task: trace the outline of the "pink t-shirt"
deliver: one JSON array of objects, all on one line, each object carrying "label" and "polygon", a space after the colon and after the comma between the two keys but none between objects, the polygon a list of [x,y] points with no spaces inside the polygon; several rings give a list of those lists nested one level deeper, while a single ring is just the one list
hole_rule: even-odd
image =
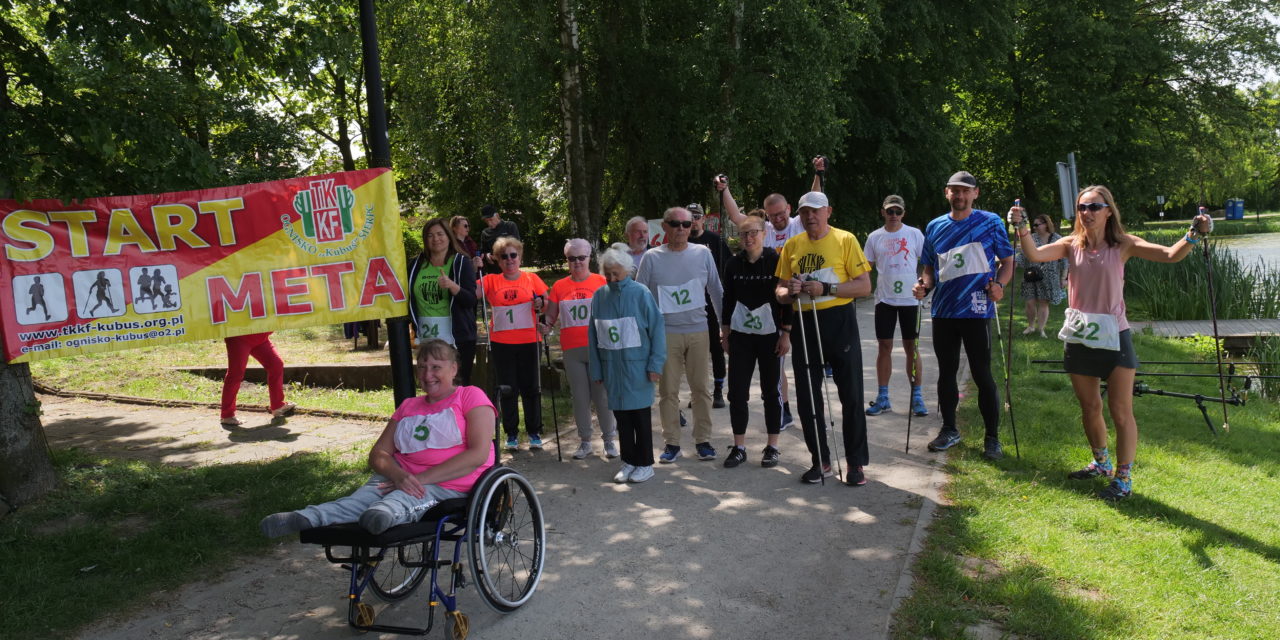
[{"label": "pink t-shirt", "polygon": [[[466,413],[473,408],[483,406],[497,412],[481,388],[470,386],[461,386],[445,399],[431,404],[425,397],[416,397],[405,400],[390,419],[397,424],[393,439],[396,460],[403,469],[415,474],[437,465],[463,452],[467,443],[467,428]],[[471,473],[439,484],[443,488],[469,492],[480,475],[494,464],[494,453],[491,446],[486,461]]]},{"label": "pink t-shirt", "polygon": [[1069,273],[1069,306],[1077,310],[1090,313],[1105,313],[1116,317],[1119,332],[1130,328],[1127,321],[1124,294],[1124,262],[1121,246],[1103,246],[1095,251],[1079,248],[1073,242],[1068,251]]}]

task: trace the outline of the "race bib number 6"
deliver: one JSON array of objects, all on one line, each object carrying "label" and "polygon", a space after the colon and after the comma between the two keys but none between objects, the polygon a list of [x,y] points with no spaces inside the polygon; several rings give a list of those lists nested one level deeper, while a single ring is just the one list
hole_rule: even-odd
[{"label": "race bib number 6", "polygon": [[613,319],[595,319],[595,325],[598,345],[601,349],[618,350],[640,347],[641,341],[638,326],[634,318],[630,317]]}]

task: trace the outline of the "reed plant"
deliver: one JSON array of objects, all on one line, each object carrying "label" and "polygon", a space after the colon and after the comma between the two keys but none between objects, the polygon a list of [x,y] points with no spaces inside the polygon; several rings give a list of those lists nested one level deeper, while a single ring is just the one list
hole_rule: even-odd
[{"label": "reed plant", "polygon": [[[1126,265],[1126,301],[1131,319],[1170,320],[1210,319],[1206,264],[1202,247],[1196,247],[1192,254],[1180,262],[1170,264],[1131,259]],[[1232,250],[1209,239],[1205,240],[1209,259],[1212,264],[1217,317],[1235,319],[1267,319],[1280,318],[1280,280],[1262,262],[1250,263],[1243,262]],[[1168,245],[1177,241],[1184,232],[1161,231],[1143,234],[1148,241]]]}]

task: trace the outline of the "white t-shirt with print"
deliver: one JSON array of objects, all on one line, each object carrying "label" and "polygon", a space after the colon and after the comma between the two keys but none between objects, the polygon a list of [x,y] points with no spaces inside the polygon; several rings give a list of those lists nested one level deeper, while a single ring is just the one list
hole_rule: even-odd
[{"label": "white t-shirt with print", "polygon": [[918,306],[919,302],[910,293],[918,277],[917,270],[924,243],[923,233],[918,229],[905,225],[894,232],[888,232],[882,227],[872,232],[868,237],[864,251],[868,261],[873,263],[877,272],[876,301],[895,306]]}]

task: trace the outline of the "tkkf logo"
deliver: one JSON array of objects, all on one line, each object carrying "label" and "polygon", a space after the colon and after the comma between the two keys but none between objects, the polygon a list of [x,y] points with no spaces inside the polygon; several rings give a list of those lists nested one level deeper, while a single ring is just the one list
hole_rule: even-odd
[{"label": "tkkf logo", "polygon": [[303,234],[318,243],[324,243],[341,241],[354,230],[352,214],[355,203],[355,197],[351,188],[346,185],[335,185],[335,180],[331,178],[310,181],[309,189],[298,192],[295,196],[293,206],[303,222]]}]

